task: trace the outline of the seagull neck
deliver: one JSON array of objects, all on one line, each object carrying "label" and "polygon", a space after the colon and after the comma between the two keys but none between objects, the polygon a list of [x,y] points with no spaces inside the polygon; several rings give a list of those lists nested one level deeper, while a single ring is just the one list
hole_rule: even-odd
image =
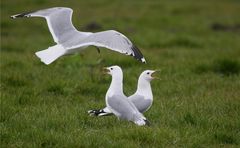
[{"label": "seagull neck", "polygon": [[150,95],[148,96],[151,100],[152,96],[152,92],[151,85],[149,81],[142,78],[139,78],[138,83],[137,92],[138,94],[142,94],[142,95],[146,96],[146,94]]},{"label": "seagull neck", "polygon": [[123,93],[123,85],[122,81],[123,83],[123,78],[122,74],[118,74],[120,75],[114,75],[112,76],[112,80],[110,85],[109,90],[111,90],[111,92],[118,93],[120,92]]}]

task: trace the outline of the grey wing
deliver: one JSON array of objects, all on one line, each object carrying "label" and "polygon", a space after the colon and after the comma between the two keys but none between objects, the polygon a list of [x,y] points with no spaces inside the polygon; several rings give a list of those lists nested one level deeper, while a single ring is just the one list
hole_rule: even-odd
[{"label": "grey wing", "polygon": [[136,114],[136,112],[132,107],[125,96],[117,95],[113,95],[113,96],[108,98],[108,104],[112,110],[112,112],[118,116],[122,119],[131,120],[133,119],[134,114]]},{"label": "grey wing", "polygon": [[83,40],[83,44],[90,45],[92,45],[100,47],[104,47],[120,53],[132,56],[138,60],[144,63],[146,62],[140,50],[134,45],[132,43],[128,38],[119,32],[118,32],[114,30],[107,30],[109,31],[105,31],[94,33],[90,35]]},{"label": "grey wing", "polygon": [[76,34],[80,34],[80,32],[78,32],[72,24],[72,9],[63,7],[56,7],[52,8],[35,11],[22,13],[11,16],[13,19],[21,17],[42,17],[46,19],[47,21],[48,26],[51,33],[55,42],[58,43],[62,43],[68,39],[69,38]]},{"label": "grey wing", "polygon": [[145,99],[144,96],[136,94],[134,95],[133,95],[127,98],[135,105],[135,106],[138,110],[138,111],[142,113],[146,111],[150,108],[152,104],[152,100],[148,99]]}]

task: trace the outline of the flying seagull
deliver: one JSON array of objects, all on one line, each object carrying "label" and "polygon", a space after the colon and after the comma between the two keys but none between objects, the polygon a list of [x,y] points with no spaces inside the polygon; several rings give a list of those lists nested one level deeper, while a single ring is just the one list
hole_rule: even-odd
[{"label": "flying seagull", "polygon": [[[144,70],[140,75],[138,81],[137,89],[135,93],[132,95],[128,97],[128,100],[132,102],[138,110],[139,112],[143,113],[147,111],[152,105],[153,100],[153,96],[151,86],[150,81],[154,79],[156,79],[158,78],[152,75],[156,73],[154,72],[158,72],[160,70]],[[109,107],[106,107],[102,109],[96,109],[90,110],[87,112],[91,115],[99,116],[103,116],[112,115],[112,112],[107,108]]]},{"label": "flying seagull", "polygon": [[147,125],[149,124],[149,122],[138,110],[132,102],[128,100],[126,96],[124,95],[122,85],[123,78],[123,74],[121,68],[118,66],[110,66],[112,67],[105,68],[107,72],[108,75],[109,73],[112,77],[112,80],[109,88],[106,94],[105,98],[107,106],[108,109],[116,116],[120,119],[131,121],[140,126]]},{"label": "flying seagull", "polygon": [[35,53],[41,60],[43,62],[48,65],[60,57],[64,55],[71,54],[78,52],[89,46],[93,46],[97,47],[103,47],[124,54],[132,56],[143,63],[146,63],[145,59],[140,51],[128,38],[118,31],[112,30],[103,31],[94,33],[90,32],[83,32],[79,31],[73,26],[72,21],[72,15],[73,11],[71,8],[61,7],[52,8],[41,10],[12,15],[11,18],[16,19],[14,18],[29,17],[42,17],[46,19],[50,31],[54,40],[57,44],[46,49]]}]

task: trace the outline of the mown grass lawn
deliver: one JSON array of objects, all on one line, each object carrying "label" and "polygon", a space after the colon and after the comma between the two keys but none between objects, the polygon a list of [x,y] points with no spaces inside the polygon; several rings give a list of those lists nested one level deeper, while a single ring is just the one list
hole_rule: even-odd
[{"label": "mown grass lawn", "polygon": [[[149,147],[239,147],[240,143],[240,42],[240,2],[236,0],[211,0],[195,1],[187,0],[179,1],[175,0],[169,1],[165,0],[161,1],[123,1],[119,0],[115,1],[108,0],[96,1],[91,0],[85,1],[53,1],[41,0],[35,1],[23,0],[19,1],[11,0],[1,1],[1,52],[0,56],[1,92],[1,118],[0,122],[1,134],[1,147]],[[99,55],[93,47],[77,55],[63,57],[47,67],[33,54],[39,50],[45,49],[54,44],[45,21],[38,18],[11,20],[10,15],[26,11],[36,10],[55,6],[65,6],[74,9],[73,18],[74,25],[79,29],[85,31],[97,31],[111,29],[115,29],[125,34],[141,49],[147,61],[145,65],[129,57],[103,49]],[[98,118],[88,116],[87,109],[100,108],[105,106],[104,97],[112,78],[101,74],[101,67],[119,64],[124,70],[124,91],[128,96],[135,91],[138,76],[144,69],[163,69],[159,76],[162,79],[151,82],[154,96],[154,102],[152,108],[144,114],[152,123],[152,127],[138,127],[132,123],[124,121],[119,121],[113,116]]]}]

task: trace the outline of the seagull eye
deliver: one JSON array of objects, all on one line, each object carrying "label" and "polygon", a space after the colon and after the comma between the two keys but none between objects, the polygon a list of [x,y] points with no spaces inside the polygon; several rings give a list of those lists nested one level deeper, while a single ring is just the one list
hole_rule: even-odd
[{"label": "seagull eye", "polygon": [[151,73],[147,72],[148,75]]},{"label": "seagull eye", "polygon": [[113,70],[113,68],[109,68],[112,70]]}]

